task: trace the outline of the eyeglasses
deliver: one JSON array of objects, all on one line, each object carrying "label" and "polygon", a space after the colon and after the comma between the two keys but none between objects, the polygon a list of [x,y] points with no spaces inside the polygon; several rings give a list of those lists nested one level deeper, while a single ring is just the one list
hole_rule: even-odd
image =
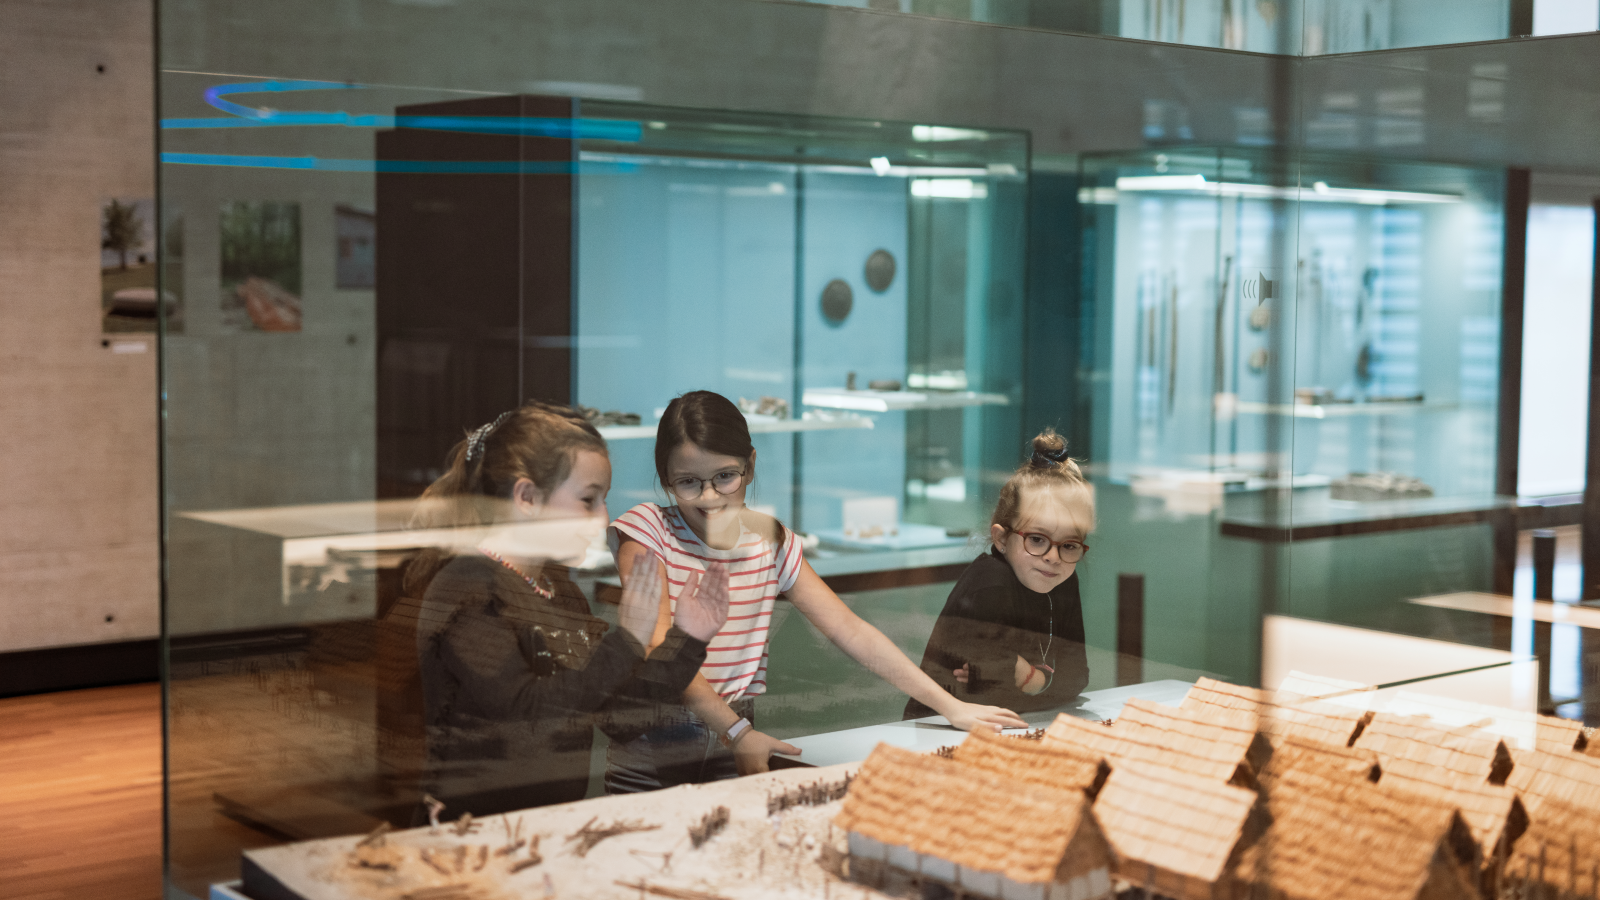
[{"label": "eyeglasses", "polygon": [[1075,563],[1081,560],[1090,547],[1080,541],[1072,540],[1057,542],[1052,541],[1049,536],[1040,533],[1028,532],[1013,532],[1023,539],[1023,548],[1029,555],[1043,558],[1053,546],[1057,549],[1058,558],[1065,563]]},{"label": "eyeglasses", "polygon": [[717,494],[725,495],[733,493],[742,485],[745,473],[739,470],[726,470],[715,474],[707,480],[692,476],[681,476],[672,480],[669,486],[676,496],[684,500],[694,500],[703,494],[705,485],[709,483]]}]

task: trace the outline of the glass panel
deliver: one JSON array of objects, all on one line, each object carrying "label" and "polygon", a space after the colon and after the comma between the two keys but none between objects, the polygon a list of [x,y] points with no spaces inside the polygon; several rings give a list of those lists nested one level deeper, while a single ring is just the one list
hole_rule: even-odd
[{"label": "glass panel", "polygon": [[[288,871],[272,861],[334,847],[323,888],[443,886],[469,874],[520,875],[525,893],[686,888],[698,856],[678,827],[705,827],[705,797],[738,797],[739,868],[707,871],[773,889],[842,890],[805,847],[846,840],[804,811],[769,817],[811,773],[743,783],[718,739],[751,717],[760,749],[791,741],[803,763],[855,763],[885,740],[930,752],[959,742],[979,703],[1018,709],[1030,727],[1203,701],[1198,679],[1311,694],[1527,744],[1537,710],[1584,715],[1586,609],[1533,601],[1550,556],[1561,600],[1576,599],[1576,502],[1529,506],[1508,495],[1502,334],[1521,292],[1511,253],[1529,166],[1599,171],[1580,77],[1596,35],[1356,53],[1509,34],[1510,3],[1424,17],[1405,3],[928,3],[858,4],[597,0],[462,5],[360,1],[272,10],[175,0],[161,9],[163,290],[186,301],[162,334],[170,895],[196,898],[241,875],[258,894]],[[517,812],[649,784],[713,782],[702,790],[535,812],[545,855],[409,857],[402,873],[348,839],[386,823],[419,847],[487,840]],[[696,389],[724,416],[677,444],[667,407]],[[590,816],[671,826],[569,852]],[[714,561],[735,567],[728,618],[711,624],[686,597],[719,595]],[[429,831],[426,793],[491,822]],[[1526,303],[1525,357],[1553,351],[1541,298]],[[1055,443],[1029,444],[1048,427],[1064,437],[1093,491],[1093,518]],[[663,558],[664,587],[630,562],[644,545]],[[340,836],[345,840],[243,857],[241,851]],[[1536,178],[1530,235],[1550,224]]]}]

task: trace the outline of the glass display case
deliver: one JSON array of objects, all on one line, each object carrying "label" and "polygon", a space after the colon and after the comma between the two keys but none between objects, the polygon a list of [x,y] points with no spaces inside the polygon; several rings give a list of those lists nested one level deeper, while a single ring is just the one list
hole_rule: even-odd
[{"label": "glass display case", "polygon": [[[1418,597],[1489,589],[1491,513],[1506,502],[1495,494],[1503,172],[1300,152],[1176,149],[1084,157],[1080,197],[1094,245],[1099,380],[1094,454],[1104,486],[1103,505],[1128,504],[1127,522],[1100,528],[1103,541],[1147,533],[1154,521],[1189,532],[1176,568],[1210,570],[1211,622],[1262,610],[1359,625],[1432,632],[1438,623],[1403,601]],[[1173,604],[1175,614],[1195,610],[1187,580],[1156,577],[1145,602]],[[1259,585],[1255,571],[1238,578],[1238,553],[1281,553],[1275,588]],[[1253,655],[1221,634],[1221,656],[1191,656],[1192,664],[1212,670]],[[1161,572],[1176,561],[1150,561]]]},{"label": "glass display case", "polygon": [[[1511,108],[1526,59],[1495,67],[1461,57],[1404,85],[1431,51],[1363,69],[1358,55],[1308,61],[1259,51],[1289,4],[776,3],[754,0],[294,4],[292,14],[207,2],[163,5],[160,206],[183,266],[165,267],[185,314],[162,334],[168,890],[171,897],[229,896],[242,865],[256,875],[281,856],[242,853],[390,828],[420,841],[427,735],[419,637],[435,615],[408,576],[428,552],[485,547],[479,526],[427,520],[420,499],[465,436],[531,400],[570,404],[603,436],[612,472],[607,511],[671,500],[657,478],[654,440],[665,406],[684,391],[712,390],[732,400],[746,418],[756,453],[749,506],[795,533],[837,619],[789,594],[773,599],[757,728],[804,751],[772,762],[854,764],[881,742],[933,752],[961,740],[945,719],[905,719],[907,694],[881,677],[891,645],[916,664],[967,567],[988,550],[990,514],[1030,439],[1048,426],[1066,436],[1095,496],[1096,525],[1075,568],[1086,670],[1081,696],[1027,717],[1100,719],[1213,694],[1285,686],[1525,742],[1534,741],[1541,692],[1529,652],[1534,612],[1489,594],[1504,452],[1503,341],[1512,228],[1504,146],[1474,131],[1482,82]],[[449,811],[463,841],[503,828],[515,858],[410,860],[442,879],[525,864],[521,893],[722,897],[673,879],[711,857],[680,828],[691,805],[672,798],[734,796],[737,783],[639,799],[646,807],[604,793],[609,736],[579,722],[563,764],[589,754],[575,806],[527,822],[561,822],[537,866],[512,820],[464,823]],[[843,896],[816,835],[784,830],[839,799],[801,773],[747,783],[732,829],[772,891]],[[612,549],[597,538],[564,566],[583,641],[622,630],[620,579]],[[1348,51],[1361,10],[1394,23],[1404,3],[1303,4]],[[585,864],[585,821],[669,823],[652,836],[616,840]],[[872,655],[836,628],[840,608],[888,638]],[[1094,29],[1045,15],[1095,7],[1111,25]],[[382,880],[382,854],[337,865]],[[1322,106],[1301,136],[1287,109]],[[525,668],[557,671],[547,655],[524,653]],[[1472,52],[1535,53],[1513,41]]]}]

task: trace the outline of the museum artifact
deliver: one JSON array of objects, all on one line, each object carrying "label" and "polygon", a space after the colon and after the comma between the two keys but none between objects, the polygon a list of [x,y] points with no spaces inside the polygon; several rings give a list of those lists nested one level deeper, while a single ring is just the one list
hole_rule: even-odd
[{"label": "museum artifact", "polygon": [[891,252],[880,247],[868,256],[864,269],[864,278],[869,288],[876,293],[883,293],[891,286],[896,274],[896,260]]},{"label": "museum artifact", "polygon": [[831,324],[842,324],[852,311],[853,305],[853,292],[849,284],[841,279],[833,279],[826,284],[821,294],[821,309],[824,316]]}]

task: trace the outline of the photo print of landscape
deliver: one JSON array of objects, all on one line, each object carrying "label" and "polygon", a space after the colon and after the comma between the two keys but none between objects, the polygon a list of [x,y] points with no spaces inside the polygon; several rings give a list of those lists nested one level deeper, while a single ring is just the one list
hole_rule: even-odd
[{"label": "photo print of landscape", "polygon": [[301,331],[301,224],[299,203],[264,201],[232,201],[222,205],[220,232],[221,305],[224,330],[240,331],[293,332]]},{"label": "photo print of landscape", "polygon": [[[101,289],[100,306],[104,333],[156,332],[158,319],[157,286],[158,260],[156,234],[157,224],[155,202],[152,198],[124,199],[114,197],[101,205]],[[181,264],[182,249],[181,218],[169,217],[165,245],[168,267],[167,287],[163,292],[169,333],[182,331],[181,278],[173,278]]]}]

